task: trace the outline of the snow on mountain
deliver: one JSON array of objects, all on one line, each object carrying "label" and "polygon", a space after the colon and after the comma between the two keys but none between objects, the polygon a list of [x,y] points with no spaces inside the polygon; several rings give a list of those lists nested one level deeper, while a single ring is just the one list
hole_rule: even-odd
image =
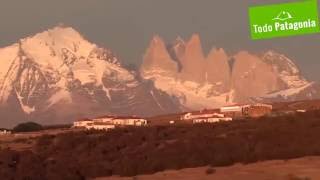
[{"label": "snow on mountain", "polygon": [[300,87],[294,88],[290,88],[278,91],[264,96],[262,97],[267,98],[276,98],[281,97],[285,99],[288,99],[289,97],[297,94],[309,87],[311,87],[314,83],[312,82],[310,83],[308,83]]},{"label": "snow on mountain", "polygon": [[290,101],[310,99],[316,99],[320,97],[319,88],[319,83],[307,81],[302,75],[299,69],[291,59],[282,54],[278,53],[274,51],[268,51],[262,55],[262,59],[265,63],[269,64],[278,75],[281,80],[282,87],[277,90],[262,96],[261,99],[265,101]]},{"label": "snow on mountain", "polygon": [[[179,111],[179,105],[176,100],[165,93],[158,90],[153,87],[152,83],[139,80],[135,73],[129,71],[122,67],[121,63],[111,50],[99,47],[87,41],[76,31],[72,28],[59,26],[37,34],[34,36],[22,39],[17,43],[5,48],[0,49],[0,109],[4,109],[12,107],[18,107],[22,110],[19,116],[21,121],[26,119],[30,119],[44,123],[63,123],[70,122],[77,118],[108,114],[131,115],[149,115],[160,114]],[[16,124],[18,120],[15,120],[6,122],[8,126]],[[7,114],[8,119],[16,119]],[[4,116],[5,111],[0,111],[0,114]],[[14,117],[14,112],[10,114]]]},{"label": "snow on mountain", "polygon": [[[173,77],[165,76],[157,76],[155,75],[151,77],[143,77],[145,78],[153,80],[155,87],[171,95],[172,96],[177,97],[180,102],[185,108],[190,109],[201,109],[211,107],[219,107],[225,105],[228,98],[229,93],[228,92],[220,94],[217,94],[214,89],[214,85],[210,84],[201,84],[191,81],[184,81],[177,79]],[[155,73],[157,72],[152,72]]]},{"label": "snow on mountain", "polygon": [[302,77],[300,71],[293,61],[284,55],[278,53],[274,51],[268,51],[262,56],[262,60],[266,63],[272,66],[273,70],[278,73],[278,75],[285,84],[286,84],[287,88],[293,88],[300,87],[304,86],[309,83],[306,79]]},{"label": "snow on mountain", "polygon": [[[243,103],[255,101],[277,101],[307,99],[312,99],[320,97],[320,84],[307,81],[301,74],[295,63],[284,55],[273,51],[268,51],[262,55],[241,51],[232,56],[227,55],[223,49],[212,49],[206,57],[203,53],[199,35],[195,34],[186,43],[182,38],[178,37],[173,43],[166,45],[167,50],[163,41],[158,35],[156,38],[161,45],[155,46],[152,42],[146,53],[140,70],[142,78],[154,81],[155,87],[173,96],[177,97],[182,105],[187,108],[195,110],[205,108],[213,108],[234,103]],[[232,64],[228,63],[232,60]]]},{"label": "snow on mountain", "polygon": [[[152,39],[143,59],[139,74],[124,68],[122,64],[110,49],[102,48],[88,41],[72,28],[59,26],[26,38],[14,44],[0,49],[0,114],[3,119],[0,124],[4,126],[11,126],[21,121],[30,120],[46,124],[71,122],[78,118],[109,114],[122,115],[134,115],[147,116],[177,112],[188,109],[193,110],[218,107],[235,103],[254,101],[283,101],[320,98],[320,84],[306,80],[292,60],[281,54],[274,51],[268,51],[261,56],[243,51],[239,52],[232,56],[228,55],[223,49],[215,48],[210,51],[208,55],[204,55],[201,45],[200,35],[194,34],[188,42],[179,37],[172,44],[166,44],[158,35]],[[228,63],[233,60],[232,66]],[[16,112],[12,113],[13,108]]]},{"label": "snow on mountain", "polygon": [[16,71],[10,72],[12,71],[6,71],[19,66],[15,62],[16,57],[19,51],[18,44],[17,44],[12,45],[12,46],[0,49],[1,64],[0,69],[0,82],[2,82],[0,88],[0,103],[6,102],[7,101],[11,91],[12,91],[12,87],[9,85],[13,82],[12,81],[16,75],[17,72]]}]

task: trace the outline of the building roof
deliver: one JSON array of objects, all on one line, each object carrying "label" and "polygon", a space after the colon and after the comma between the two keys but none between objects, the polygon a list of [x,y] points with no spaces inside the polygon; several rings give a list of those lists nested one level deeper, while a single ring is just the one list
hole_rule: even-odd
[{"label": "building roof", "polygon": [[263,103],[250,103],[246,104],[237,104],[229,105],[221,107],[220,106],[220,110],[222,108],[228,108],[237,107],[252,106],[263,106],[272,107],[272,105]]},{"label": "building roof", "polygon": [[110,125],[114,126],[114,124],[110,123],[98,122],[94,122],[93,125]]},{"label": "building roof", "polygon": [[256,103],[256,104],[251,105],[254,106],[261,106],[268,107],[272,108],[273,106],[269,104],[260,103]]},{"label": "building roof", "polygon": [[95,119],[109,118],[114,119],[143,119],[143,118],[135,116],[122,116],[108,115],[104,115],[106,116],[102,116],[94,118]]},{"label": "building roof", "polygon": [[197,115],[210,114],[219,113],[220,112],[219,109],[202,109],[204,110],[189,112],[185,112],[183,115],[190,113],[193,115]]}]

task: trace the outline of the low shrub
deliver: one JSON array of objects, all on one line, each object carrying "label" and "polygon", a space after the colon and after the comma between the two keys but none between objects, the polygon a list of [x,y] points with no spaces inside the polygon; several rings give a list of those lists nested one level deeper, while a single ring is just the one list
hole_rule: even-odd
[{"label": "low shrub", "polygon": [[42,125],[38,124],[34,122],[25,122],[27,123],[23,123],[19,124],[13,128],[13,131],[16,132],[31,132],[43,130],[43,129]]}]

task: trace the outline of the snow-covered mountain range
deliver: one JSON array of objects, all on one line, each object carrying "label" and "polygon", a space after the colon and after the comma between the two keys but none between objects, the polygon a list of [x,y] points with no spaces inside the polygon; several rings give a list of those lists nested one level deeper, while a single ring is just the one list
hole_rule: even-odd
[{"label": "snow-covered mountain range", "polygon": [[60,26],[21,40],[17,43],[5,48],[0,49],[0,114],[2,126],[11,126],[24,121],[34,121],[46,124],[71,122],[78,118],[90,117],[109,114],[149,116],[157,114],[161,114],[180,111],[178,101],[164,92],[155,88],[152,83],[141,79],[137,73],[126,70],[116,56],[109,49],[101,48],[94,44],[87,41],[76,31],[69,27],[62,27]]},{"label": "snow-covered mountain range", "polygon": [[140,70],[141,75],[143,78],[152,80],[157,88],[173,96],[176,96],[184,107],[191,109],[212,108],[230,104],[254,102],[291,101],[305,99],[313,99],[320,98],[320,87],[318,83],[307,81],[301,74],[298,68],[292,60],[283,55],[273,51],[269,51],[262,54],[253,54],[242,50],[234,55],[229,55],[222,49],[212,49],[208,55],[204,55],[199,35],[195,34],[187,42],[180,38],[168,45],[159,36],[155,36],[151,42],[145,54],[143,63]]},{"label": "snow-covered mountain range", "polygon": [[309,82],[301,74],[294,62],[282,54],[272,51],[261,54],[254,54],[244,51],[229,56],[223,49],[213,48],[207,56],[203,53],[200,36],[196,34],[186,41],[179,37],[172,43],[166,44],[159,35],[154,37],[146,51],[139,72],[128,70],[113,53],[110,49],[100,47],[86,40],[73,28],[59,26],[26,38],[14,44],[0,49],[0,126],[10,127],[20,122],[29,121],[34,121],[45,124],[69,123],[79,118],[91,117],[110,114],[117,115],[126,115],[149,116],[179,112],[189,110],[197,110],[205,108],[214,108],[235,103],[285,101],[320,98],[320,85],[315,82]]}]

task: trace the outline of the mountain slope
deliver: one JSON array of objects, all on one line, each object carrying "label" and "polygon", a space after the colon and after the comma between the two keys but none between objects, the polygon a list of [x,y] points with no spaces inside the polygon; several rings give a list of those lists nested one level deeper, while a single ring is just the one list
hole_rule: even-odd
[{"label": "mountain slope", "polygon": [[153,81],[156,88],[166,92],[172,96],[176,97],[183,106],[188,109],[198,109],[223,106],[228,102],[230,82],[230,70],[228,64],[228,58],[223,49],[213,49],[206,58],[203,54],[199,35],[194,34],[187,43],[179,37],[174,43],[170,44],[165,47],[164,42],[157,36],[153,39],[158,39],[161,45],[155,46],[154,40],[150,42],[150,46],[146,51],[142,65],[140,69],[140,73],[143,78]]},{"label": "mountain slope", "polygon": [[150,116],[178,112],[184,110],[197,110],[205,108],[214,108],[235,103],[289,101],[320,98],[320,84],[316,82],[310,82],[303,77],[299,69],[292,60],[282,54],[273,51],[269,51],[261,55],[243,51],[238,52],[234,55],[229,55],[221,48],[213,48],[207,56],[203,53],[200,36],[195,33],[188,42],[179,37],[172,44],[166,44],[158,35],[153,38],[146,52],[139,72],[128,71],[110,49],[102,48],[86,40],[76,31],[69,27],[56,27],[30,37],[25,38],[10,46],[0,49],[0,114],[1,118],[0,125],[8,127],[24,121],[36,121],[44,124],[63,123],[71,122],[78,118],[91,117],[108,114]]},{"label": "mountain slope", "polygon": [[[10,126],[22,121],[29,120],[35,121],[47,124],[72,122],[76,118],[86,117],[109,114],[128,115],[139,115],[144,116],[174,112],[179,111],[180,107],[176,100],[165,93],[154,88],[151,82],[139,80],[136,74],[123,68],[116,56],[108,49],[101,48],[85,40],[78,32],[71,28],[67,27],[56,27],[49,30],[21,40],[18,43],[6,48],[0,49],[0,103],[1,109],[5,109],[9,107],[19,108],[21,112],[18,119],[12,121],[6,122],[5,126]],[[1,116],[6,116],[10,119],[15,119],[14,113],[1,112]]]},{"label": "mountain slope", "polygon": [[316,82],[310,82],[305,79],[302,75],[299,69],[292,60],[285,56],[274,51],[268,51],[262,55],[262,59],[265,63],[269,64],[278,75],[281,82],[281,87],[276,90],[261,97],[262,101],[292,101],[303,100],[320,99],[320,84]]},{"label": "mountain slope", "polygon": [[251,97],[258,97],[273,91],[279,89],[279,81],[277,73],[273,71],[273,70],[270,66],[259,59],[258,57],[247,52],[240,52],[234,56],[235,61],[233,66],[232,75],[232,87],[235,91],[235,102],[245,102]]},{"label": "mountain slope", "polygon": [[[237,52],[234,56],[227,55],[223,49],[212,49],[206,57],[202,51],[201,42],[199,35],[195,34],[186,42],[179,37],[172,43],[167,46],[167,51],[164,47],[164,42],[161,40],[161,46],[150,46],[154,50],[151,52],[149,47],[140,70],[141,76],[145,79],[152,80],[157,88],[173,96],[177,97],[182,105],[189,109],[198,110],[204,108],[213,108],[236,103],[262,102],[285,101],[292,101],[306,99],[313,99],[320,98],[320,84],[308,81],[302,76],[300,71],[293,61],[284,55],[273,51],[267,51],[261,55],[243,51]],[[156,39],[162,39],[158,35]],[[153,64],[148,63],[153,62]]]}]

